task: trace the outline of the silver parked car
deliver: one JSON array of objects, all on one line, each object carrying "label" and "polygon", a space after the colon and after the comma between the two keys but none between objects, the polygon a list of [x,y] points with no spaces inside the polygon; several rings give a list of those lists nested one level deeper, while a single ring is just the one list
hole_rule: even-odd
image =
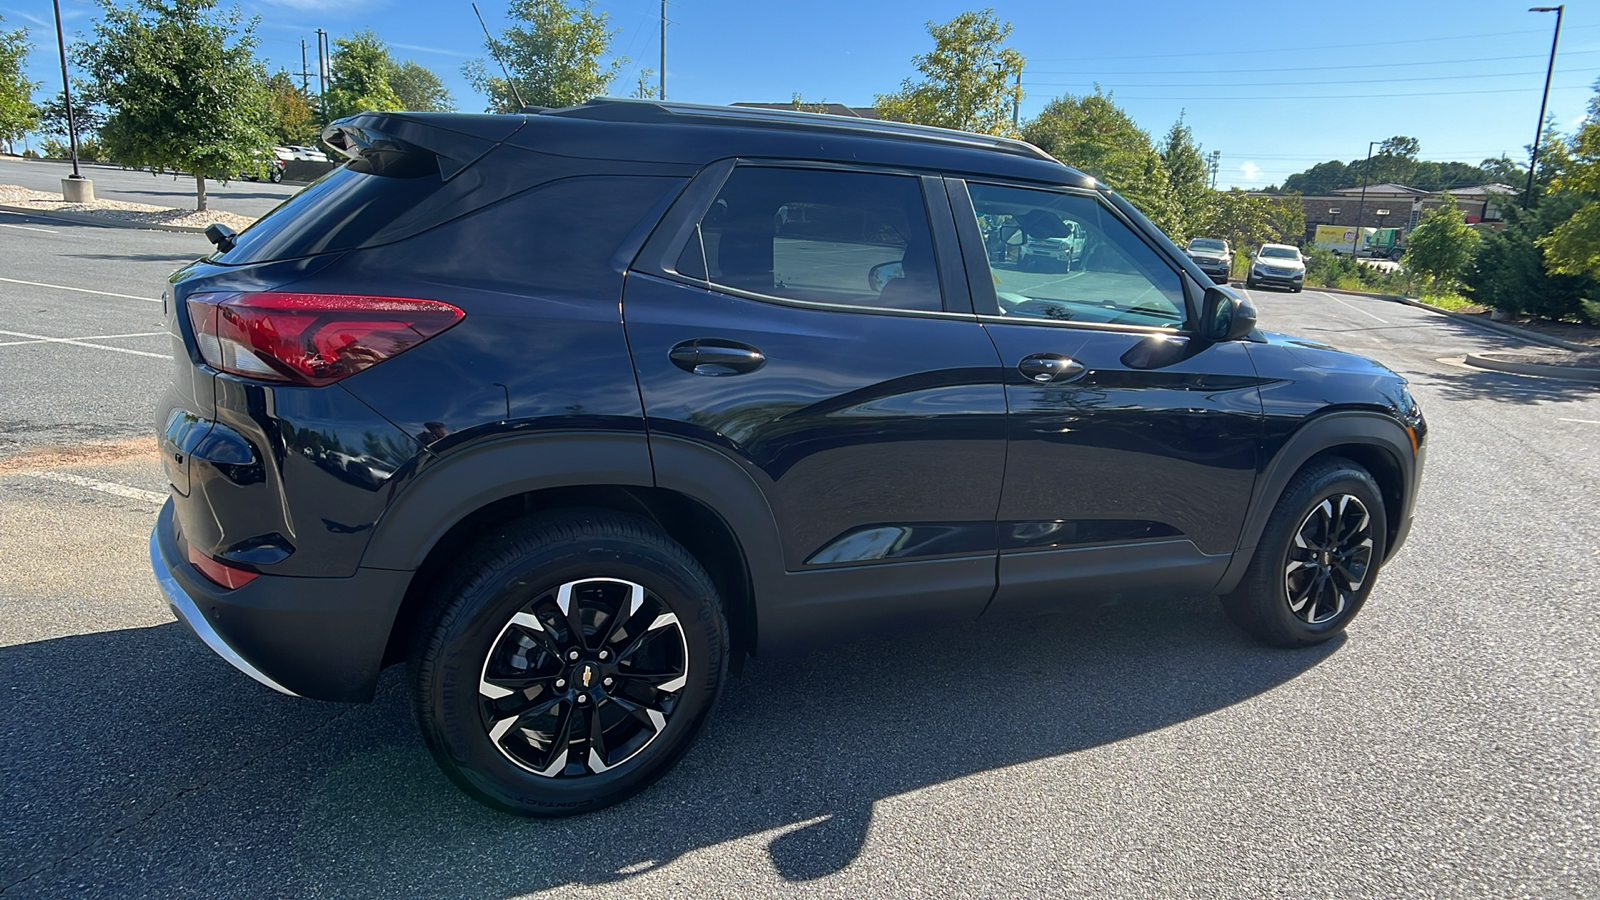
[{"label": "silver parked car", "polygon": [[1228,241],[1215,238],[1194,238],[1189,243],[1185,252],[1201,269],[1207,275],[1217,284],[1226,284],[1229,279],[1233,260],[1232,249]]}]

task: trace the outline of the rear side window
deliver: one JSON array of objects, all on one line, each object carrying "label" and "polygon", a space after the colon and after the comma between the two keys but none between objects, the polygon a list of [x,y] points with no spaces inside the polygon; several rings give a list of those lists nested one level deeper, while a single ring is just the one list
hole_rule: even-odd
[{"label": "rear side window", "polygon": [[408,210],[421,203],[444,185],[437,170],[413,177],[364,174],[342,165],[278,206],[239,235],[235,247],[214,259],[228,266],[300,257],[358,248]]},{"label": "rear side window", "polygon": [[919,181],[909,176],[816,169],[738,167],[730,175],[677,263],[677,272],[726,288],[788,300],[897,309],[942,310],[943,304],[927,213]]}]

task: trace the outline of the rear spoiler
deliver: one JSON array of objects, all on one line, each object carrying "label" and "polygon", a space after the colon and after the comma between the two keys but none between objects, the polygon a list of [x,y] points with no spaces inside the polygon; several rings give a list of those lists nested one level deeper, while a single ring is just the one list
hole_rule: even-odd
[{"label": "rear spoiler", "polygon": [[504,134],[472,135],[442,127],[436,122],[424,121],[423,117],[392,113],[362,113],[330,123],[322,133],[323,142],[349,160],[349,168],[368,174],[406,178],[437,173],[447,182],[514,134],[524,124],[519,118],[505,117]]}]

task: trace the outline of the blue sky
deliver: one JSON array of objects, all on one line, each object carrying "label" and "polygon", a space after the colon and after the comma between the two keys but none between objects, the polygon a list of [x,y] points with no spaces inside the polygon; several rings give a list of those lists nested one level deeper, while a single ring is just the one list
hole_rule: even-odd
[{"label": "blue sky", "polygon": [[[1497,0],[1438,0],[1351,4],[1190,2],[1071,3],[1060,0],[994,1],[996,14],[1016,26],[1010,43],[1026,57],[1024,119],[1060,93],[1086,94],[1098,82],[1147,130],[1159,137],[1182,112],[1205,150],[1222,151],[1221,185],[1253,186],[1273,183],[1320,160],[1363,156],[1368,142],[1403,133],[1420,139],[1423,158],[1474,162],[1504,152],[1521,159],[1534,130],[1555,15],[1527,12],[1528,3]],[[667,91],[669,99],[699,102],[786,101],[797,91],[807,99],[867,105],[914,73],[910,59],[932,47],[924,23],[951,18],[974,4],[941,0],[856,2],[758,3],[729,0],[675,0],[667,6]],[[299,69],[301,39],[306,38],[314,69],[315,28],[337,36],[372,27],[396,50],[439,72],[464,111],[479,111],[483,103],[459,72],[466,59],[482,55],[482,36],[467,0],[240,0],[244,11],[261,17],[262,52],[274,68]],[[1580,123],[1600,72],[1600,4],[1568,4],[1549,106],[1564,132]],[[659,0],[602,0],[618,33],[613,49],[632,59],[612,89],[630,94],[641,67],[657,68]],[[36,46],[28,71],[50,89],[59,84],[49,0],[0,0],[5,27],[28,26]],[[86,32],[99,8],[88,0],[61,0],[69,38]],[[505,0],[479,2],[491,29],[504,25]]]}]

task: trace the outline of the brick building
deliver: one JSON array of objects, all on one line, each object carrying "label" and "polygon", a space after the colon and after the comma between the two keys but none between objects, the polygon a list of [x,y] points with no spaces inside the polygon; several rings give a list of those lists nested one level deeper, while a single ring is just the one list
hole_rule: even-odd
[{"label": "brick building", "polygon": [[[1407,232],[1416,226],[1427,211],[1444,204],[1447,196],[1454,198],[1469,223],[1483,223],[1495,228],[1502,227],[1501,206],[1514,201],[1518,189],[1502,184],[1489,184],[1432,192],[1392,183],[1366,185],[1363,201],[1363,189],[1359,187],[1340,189],[1324,195],[1305,195],[1301,196],[1306,222],[1306,241],[1312,240],[1318,225],[1358,225],[1364,227],[1399,227]],[[1273,196],[1253,191],[1257,196]]]}]

